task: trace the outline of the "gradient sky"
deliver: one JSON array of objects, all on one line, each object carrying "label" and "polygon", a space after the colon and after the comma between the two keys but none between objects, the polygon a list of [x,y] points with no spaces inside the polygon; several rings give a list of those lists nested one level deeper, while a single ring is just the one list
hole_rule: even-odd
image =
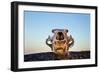
[{"label": "gradient sky", "polygon": [[24,38],[25,42],[24,47],[25,47],[24,52],[26,54],[37,53],[42,52],[46,52],[51,51],[50,47],[45,44],[45,41],[50,34],[52,37],[53,33],[51,31],[56,28],[61,29],[67,29],[69,30],[69,34],[71,34],[75,41],[75,43],[73,47],[69,49],[71,50],[69,51],[77,51],[90,50],[90,16],[89,14],[77,13],[64,13],[48,12],[36,12],[28,11],[24,11],[24,36],[25,34]]}]

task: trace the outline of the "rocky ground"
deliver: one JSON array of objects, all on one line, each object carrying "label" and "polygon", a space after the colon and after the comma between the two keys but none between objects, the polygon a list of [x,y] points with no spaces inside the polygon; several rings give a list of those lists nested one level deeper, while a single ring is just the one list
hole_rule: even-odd
[{"label": "rocky ground", "polygon": [[[32,54],[24,55],[24,60],[25,62],[32,61],[43,61],[54,60],[58,60],[53,52],[46,52],[44,53],[40,53]],[[69,52],[70,56],[68,59],[70,60],[75,59],[89,59],[90,57],[90,51],[81,51],[79,52]]]}]

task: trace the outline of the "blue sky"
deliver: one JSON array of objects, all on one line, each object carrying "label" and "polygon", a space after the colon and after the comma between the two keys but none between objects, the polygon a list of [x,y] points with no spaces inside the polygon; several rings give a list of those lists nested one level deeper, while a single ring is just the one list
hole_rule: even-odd
[{"label": "blue sky", "polygon": [[25,54],[35,53],[40,52],[47,52],[52,50],[45,44],[46,37],[47,38],[50,34],[52,37],[53,33],[51,31],[56,28],[61,29],[67,29],[69,30],[69,34],[71,34],[75,41],[75,43],[73,47],[69,49],[72,51],[75,51],[90,50],[90,16],[89,14],[71,13],[65,13],[49,12],[36,12],[28,11],[24,11],[24,29],[25,33],[24,31],[25,39]]}]

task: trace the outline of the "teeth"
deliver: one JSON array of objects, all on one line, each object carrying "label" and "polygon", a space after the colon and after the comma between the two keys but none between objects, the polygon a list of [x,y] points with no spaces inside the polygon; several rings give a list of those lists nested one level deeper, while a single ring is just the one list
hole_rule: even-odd
[{"label": "teeth", "polygon": [[57,50],[57,52],[63,52],[63,50]]},{"label": "teeth", "polygon": [[57,50],[62,50],[62,48],[57,48]]}]

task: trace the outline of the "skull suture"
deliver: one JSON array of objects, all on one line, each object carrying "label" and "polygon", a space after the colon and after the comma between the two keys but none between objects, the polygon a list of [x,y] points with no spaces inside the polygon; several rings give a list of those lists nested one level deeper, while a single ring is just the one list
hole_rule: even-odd
[{"label": "skull suture", "polygon": [[52,38],[50,36],[46,39],[46,43],[56,55],[58,59],[67,59],[66,55],[68,55],[68,51],[71,46],[73,46],[74,42],[74,40],[71,35],[69,37],[68,34],[68,30],[66,29],[53,29],[52,31],[54,34]]}]

